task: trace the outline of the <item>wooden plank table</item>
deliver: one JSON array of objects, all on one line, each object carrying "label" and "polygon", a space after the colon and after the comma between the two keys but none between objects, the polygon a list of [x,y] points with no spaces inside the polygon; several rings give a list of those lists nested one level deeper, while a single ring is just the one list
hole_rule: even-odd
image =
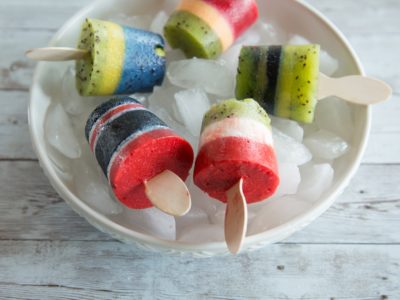
[{"label": "wooden plank table", "polygon": [[305,229],[284,241],[253,253],[239,256],[197,260],[183,257],[167,257],[121,244],[95,229],[71,210],[55,193],[40,169],[29,140],[26,110],[29,96],[28,89],[35,64],[22,56],[25,49],[46,44],[60,25],[89,0],[54,1],[50,0],[0,0],[0,226],[0,299],[400,299],[400,128],[399,124],[400,104],[400,0],[361,0],[357,1],[339,0],[313,0],[309,1],[329,17],[347,36],[360,56],[368,74],[384,79],[395,88],[393,100],[375,107],[371,138],[362,166],[346,191],[324,215]]}]

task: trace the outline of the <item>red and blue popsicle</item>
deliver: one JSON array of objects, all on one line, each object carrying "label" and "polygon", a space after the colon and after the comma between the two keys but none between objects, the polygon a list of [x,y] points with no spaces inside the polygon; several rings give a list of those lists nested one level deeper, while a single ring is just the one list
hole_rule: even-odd
[{"label": "red and blue popsicle", "polygon": [[167,170],[171,171],[184,180],[188,177],[194,158],[193,150],[190,144],[172,130],[161,120],[137,101],[129,97],[118,97],[110,100],[97,107],[89,118],[85,129],[85,133],[91,149],[95,155],[101,168],[108,179],[116,198],[129,208],[138,209],[148,208],[154,206],[148,198],[145,190],[145,182]]}]

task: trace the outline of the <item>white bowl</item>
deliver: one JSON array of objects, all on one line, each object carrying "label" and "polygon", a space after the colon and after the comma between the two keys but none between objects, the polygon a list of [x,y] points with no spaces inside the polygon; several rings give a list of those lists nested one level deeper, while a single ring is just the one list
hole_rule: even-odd
[{"label": "white bowl", "polygon": [[[175,241],[168,241],[134,231],[115,222],[110,218],[95,211],[78,198],[71,187],[57,171],[55,166],[49,157],[49,153],[44,140],[44,123],[46,112],[51,101],[49,91],[52,87],[52,70],[54,64],[44,63],[39,63],[34,76],[29,107],[29,122],[33,145],[39,159],[40,164],[53,187],[66,202],[79,214],[99,229],[124,242],[136,244],[149,249],[171,254],[182,254],[187,253],[200,257],[204,257],[228,253],[224,241],[214,243],[194,244]],[[318,43],[340,60],[340,69],[337,75],[354,74],[363,74],[362,68],[356,55],[347,41],[337,28],[320,13],[302,1],[284,0],[259,0],[261,18],[272,21],[288,32],[302,35],[313,41]],[[335,174],[334,183],[326,193],[305,212],[264,232],[247,237],[242,251],[253,250],[281,240],[303,228],[329,208],[337,197],[341,194],[358,168],[364,150],[366,146],[370,125],[370,109],[367,107],[352,105],[351,108],[355,123],[351,151],[335,163]],[[139,15],[148,11],[160,5],[161,1],[153,0],[142,1],[138,0],[111,0],[107,1],[95,1],[90,5],[81,10],[62,27],[52,40],[51,45],[75,46],[81,22],[87,17],[106,18],[121,12]]]}]

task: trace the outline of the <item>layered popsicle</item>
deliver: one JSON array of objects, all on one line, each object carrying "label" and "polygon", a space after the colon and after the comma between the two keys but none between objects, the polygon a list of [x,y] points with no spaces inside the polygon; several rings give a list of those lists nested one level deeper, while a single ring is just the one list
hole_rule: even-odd
[{"label": "layered popsicle", "polygon": [[182,0],[176,10],[171,16],[164,29],[166,39],[173,48],[179,48],[183,50],[187,57],[210,58],[214,58],[218,56],[232,45],[234,41],[256,21],[258,17],[258,8],[255,0]]},{"label": "layered popsicle", "polygon": [[236,97],[239,99],[252,98],[258,101],[261,106],[269,113],[279,117],[291,119],[305,123],[311,123],[314,118],[314,114],[317,101],[317,94],[319,71],[319,61],[320,45],[291,45],[289,46],[246,46],[242,48],[239,59],[239,64],[237,76]]},{"label": "layered popsicle", "polygon": [[194,155],[191,145],[172,130],[161,120],[137,101],[129,97],[116,97],[102,104],[93,111],[86,124],[85,133],[91,149],[104,173],[108,179],[116,198],[128,207],[135,209],[142,209],[152,207],[152,202],[146,197],[144,182],[167,170],[171,171],[184,180],[188,177],[190,169],[193,163]]},{"label": "layered popsicle", "polygon": [[270,120],[267,114],[257,102],[251,99],[241,101],[230,99],[215,105],[204,115],[198,155],[195,163],[194,178],[195,184],[212,197],[224,202],[228,201],[226,192],[242,178],[244,179],[243,190],[248,203],[252,203],[264,200],[273,194],[277,188],[279,181],[277,162],[272,139]]},{"label": "layered popsicle", "polygon": [[92,19],[86,19],[82,27],[78,48],[86,50],[90,53],[85,58],[77,61],[76,66],[76,83],[79,93],[84,96],[105,95],[132,94],[138,92],[152,92],[154,85],[161,85],[165,75],[166,63],[163,38],[157,34],[116,24],[111,22]]}]

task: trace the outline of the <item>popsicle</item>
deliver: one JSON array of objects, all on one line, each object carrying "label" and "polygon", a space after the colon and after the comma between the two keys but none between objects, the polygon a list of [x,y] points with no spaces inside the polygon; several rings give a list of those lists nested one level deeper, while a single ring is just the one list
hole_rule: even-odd
[{"label": "popsicle", "polygon": [[84,96],[132,94],[142,92],[151,92],[156,85],[161,85],[165,75],[166,67],[166,61],[164,49],[165,42],[160,35],[150,32],[116,24],[112,22],[93,19],[86,19],[82,27],[77,49],[55,47],[34,49],[27,52],[28,57],[39,60],[76,60],[76,86],[80,94]]},{"label": "popsicle", "polygon": [[333,95],[340,97],[347,101],[359,104],[372,104],[387,100],[391,94],[391,88],[381,81],[363,76],[351,76],[340,78],[331,78],[319,72],[320,46],[315,44],[309,45],[267,46],[244,46],[240,52],[237,76],[236,96],[238,99],[253,98],[269,113],[279,117],[291,119],[304,123],[313,123],[317,101]]},{"label": "popsicle", "polygon": [[[154,205],[165,211],[165,205],[175,205],[175,187],[184,184],[178,180],[185,180],[193,163],[194,155],[191,145],[167,126],[164,122],[133,98],[127,97],[116,97],[98,106],[91,114],[86,124],[85,133],[91,149],[110,184],[117,199],[129,208],[136,209],[145,209]],[[178,183],[168,184],[161,195],[161,199],[153,201],[154,195],[159,198],[160,194],[156,195],[154,187],[166,185],[162,179],[164,171],[168,175],[175,174]],[[191,205],[185,207],[183,212],[187,212]],[[151,184],[154,180],[158,185]],[[182,193],[187,193],[188,197],[187,188]],[[172,203],[163,203],[168,201]]]},{"label": "popsicle", "polygon": [[[238,201],[232,200],[233,195],[243,194],[248,204],[264,200],[272,195],[278,187],[279,179],[276,155],[273,145],[270,120],[267,114],[257,102],[252,99],[247,99],[240,101],[231,98],[215,105],[204,116],[202,127],[198,154],[196,159],[194,173],[194,181],[197,186],[213,198],[228,204],[228,212],[229,206],[237,204],[241,197],[236,197]],[[231,249],[233,253],[238,251],[237,244]],[[225,225],[226,233],[229,228]],[[226,224],[230,221],[226,218]]]},{"label": "popsicle", "polygon": [[232,45],[234,41],[248,29],[258,19],[258,7],[255,0],[182,0],[176,10],[171,16],[164,29],[165,36],[170,45],[174,48],[181,48],[187,57],[210,58],[214,58],[218,56]]}]

